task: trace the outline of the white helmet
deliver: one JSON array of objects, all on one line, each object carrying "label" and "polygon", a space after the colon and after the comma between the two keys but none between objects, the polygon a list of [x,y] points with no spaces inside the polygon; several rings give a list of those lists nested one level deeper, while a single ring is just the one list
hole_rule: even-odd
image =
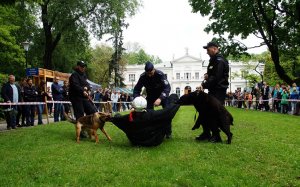
[{"label": "white helmet", "polygon": [[141,112],[145,111],[145,110],[147,106],[147,102],[145,98],[141,96],[137,97],[132,101],[132,106],[135,110],[137,112]]}]

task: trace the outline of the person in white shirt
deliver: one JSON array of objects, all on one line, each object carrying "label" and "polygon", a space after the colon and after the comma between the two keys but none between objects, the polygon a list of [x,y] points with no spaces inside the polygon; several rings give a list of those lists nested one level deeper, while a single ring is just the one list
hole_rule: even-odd
[{"label": "person in white shirt", "polygon": [[112,108],[113,112],[117,112],[117,103],[119,98],[119,94],[115,92],[117,91],[115,89],[111,95],[111,99],[113,107]]},{"label": "person in white shirt", "polygon": [[[20,88],[19,86],[15,84],[15,76],[13,75],[9,75],[8,80],[8,82],[3,85],[1,91],[2,98],[4,99],[4,102],[13,103],[17,103],[21,100],[20,93]],[[16,121],[17,109],[18,105],[10,105],[6,107],[5,118],[6,116],[7,128],[8,130],[12,129],[16,129]]]}]

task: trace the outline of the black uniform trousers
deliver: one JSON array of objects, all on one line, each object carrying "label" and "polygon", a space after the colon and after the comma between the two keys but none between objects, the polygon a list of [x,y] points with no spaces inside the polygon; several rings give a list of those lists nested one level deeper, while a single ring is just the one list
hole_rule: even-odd
[{"label": "black uniform trousers", "polygon": [[70,98],[70,100],[72,104],[74,112],[74,115],[77,121],[80,117],[84,116],[84,114],[89,115],[97,112],[97,110],[94,104],[87,98],[73,97],[75,98]]},{"label": "black uniform trousers", "polygon": [[[214,90],[209,90],[208,95],[210,95],[214,97],[218,100],[219,100],[222,105],[226,104],[225,103],[226,91],[228,89],[218,89]],[[210,136],[210,131],[212,131],[212,135],[215,136],[219,136],[219,129],[217,125],[216,124],[214,125],[209,126],[205,125],[201,125],[203,126],[203,134],[207,136]]]}]

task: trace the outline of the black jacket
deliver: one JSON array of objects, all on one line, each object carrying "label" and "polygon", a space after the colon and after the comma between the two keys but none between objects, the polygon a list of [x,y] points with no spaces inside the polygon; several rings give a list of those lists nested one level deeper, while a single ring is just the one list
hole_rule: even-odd
[{"label": "black jacket", "polygon": [[83,93],[84,91],[84,87],[86,87],[89,91],[90,87],[90,86],[88,82],[87,83],[87,78],[85,73],[83,73],[76,69],[74,73],[73,72],[69,79],[69,97],[70,99],[75,98],[82,98],[84,97]]},{"label": "black jacket", "polygon": [[45,102],[45,97],[48,96],[47,92],[45,90],[44,86],[39,86],[37,89],[38,94],[37,99],[38,102]]},{"label": "black jacket", "polygon": [[[3,98],[5,102],[11,101],[12,103],[13,101],[13,91],[12,87],[11,87],[9,82],[8,82],[4,84],[3,85],[1,91],[2,98]],[[19,86],[15,84],[18,90],[18,102],[21,102],[21,99],[20,88]]]},{"label": "black jacket", "polygon": [[32,85],[32,86],[31,86],[28,85],[24,87],[24,101],[27,102],[35,102],[37,101],[38,93],[36,87]]},{"label": "black jacket", "polygon": [[112,119],[112,123],[115,125],[125,133],[130,141],[133,145],[142,146],[155,146],[160,145],[163,141],[166,134],[166,128],[168,124],[172,120],[180,106],[181,105],[173,104],[161,110],[148,110],[145,112],[137,113],[133,112],[133,121],[130,121],[129,118],[130,114],[124,115],[114,116]]},{"label": "black jacket", "polygon": [[209,91],[213,90],[222,89],[227,89],[229,84],[228,80],[229,74],[229,68],[228,61],[219,53],[216,54],[216,55],[210,58],[209,64],[207,69],[208,79],[202,83],[202,85],[204,89],[208,89]]},{"label": "black jacket", "polygon": [[166,77],[162,71],[155,69],[155,72],[153,76],[151,77],[147,76],[145,72],[142,74],[141,75],[137,83],[134,88],[133,95],[135,97],[140,96],[140,94],[143,86],[144,87],[146,88],[147,95],[147,98],[159,98],[163,100],[164,99],[169,96],[170,90],[171,90],[170,85]]}]

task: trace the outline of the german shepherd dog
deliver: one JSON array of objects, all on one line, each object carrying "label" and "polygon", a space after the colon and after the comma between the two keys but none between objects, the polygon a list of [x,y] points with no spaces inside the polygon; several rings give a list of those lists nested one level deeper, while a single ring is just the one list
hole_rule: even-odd
[{"label": "german shepherd dog", "polygon": [[196,109],[199,113],[198,119],[197,120],[192,130],[199,128],[201,124],[209,126],[214,125],[218,126],[227,136],[227,143],[231,145],[232,135],[233,135],[230,131],[230,125],[233,125],[233,117],[220,102],[215,98],[200,90],[200,91],[191,92],[191,93],[181,96],[178,102],[177,103],[181,105],[189,105],[193,104]]},{"label": "german shepherd dog", "polygon": [[100,142],[97,134],[97,130],[100,129],[104,134],[109,141],[111,141],[111,139],[109,135],[107,133],[104,128],[105,122],[110,120],[111,119],[111,115],[107,113],[100,112],[96,112],[96,113],[89,115],[84,116],[79,118],[77,121],[71,118],[66,114],[65,115],[66,119],[70,122],[74,124],[75,124],[76,134],[76,140],[78,144],[80,141],[80,133],[82,130],[86,130],[88,133],[91,139],[93,135],[95,137],[96,143]]}]

